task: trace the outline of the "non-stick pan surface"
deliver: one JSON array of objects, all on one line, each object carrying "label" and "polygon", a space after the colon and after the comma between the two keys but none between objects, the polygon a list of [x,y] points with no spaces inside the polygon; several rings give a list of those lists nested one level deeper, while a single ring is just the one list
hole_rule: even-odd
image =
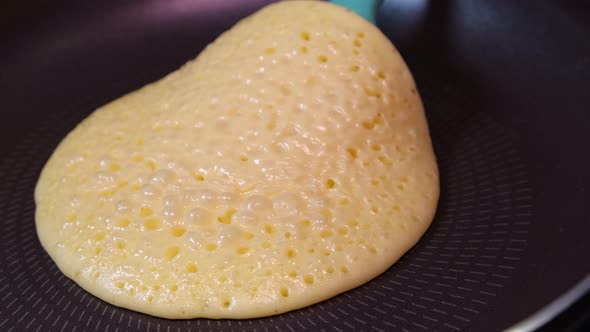
[{"label": "non-stick pan surface", "polygon": [[270,1],[165,0],[160,1],[24,2],[0,10],[0,97],[0,331],[300,331],[407,331],[446,330],[497,331],[523,320],[580,282],[590,271],[588,199],[590,195],[590,11],[583,1],[534,2],[386,0],[378,19],[379,27],[392,39],[412,69],[424,101],[441,172],[441,197],[435,221],[421,241],[386,273],[363,286],[316,305],[274,317],[250,320],[165,320],[114,307],[90,295],[61,274],[39,244],[35,232],[33,190],[41,168],[62,137],[96,107],[152,81],[179,67],[235,22]]}]

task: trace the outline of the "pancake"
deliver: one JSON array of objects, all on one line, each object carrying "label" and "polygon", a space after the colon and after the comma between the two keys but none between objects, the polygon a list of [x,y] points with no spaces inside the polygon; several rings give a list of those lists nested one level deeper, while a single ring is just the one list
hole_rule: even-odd
[{"label": "pancake", "polygon": [[35,191],[37,233],[43,246],[62,272],[90,293],[114,305],[165,318],[249,318],[273,315],[308,306],[366,283],[386,270],[418,241],[433,220],[439,193],[438,172],[423,107],[410,71],[392,44],[377,28],[347,9],[325,2],[291,1],[269,5],[223,34],[195,59],[162,79],[99,108],[67,135],[45,165]]}]

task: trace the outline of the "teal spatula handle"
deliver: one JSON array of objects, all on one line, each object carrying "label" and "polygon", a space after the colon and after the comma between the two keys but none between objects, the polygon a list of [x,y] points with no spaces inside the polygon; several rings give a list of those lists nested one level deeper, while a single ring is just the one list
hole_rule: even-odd
[{"label": "teal spatula handle", "polygon": [[383,0],[331,0],[330,2],[337,4],[352,10],[369,21],[374,24],[376,23],[376,17],[377,11]]}]

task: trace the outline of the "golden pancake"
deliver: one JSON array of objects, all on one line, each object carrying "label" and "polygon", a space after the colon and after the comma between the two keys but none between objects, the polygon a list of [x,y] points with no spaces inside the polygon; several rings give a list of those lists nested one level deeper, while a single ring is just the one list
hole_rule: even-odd
[{"label": "golden pancake", "polygon": [[418,241],[433,219],[439,194],[438,172],[423,108],[410,71],[392,44],[376,27],[344,8],[324,2],[292,1],[269,5],[223,34],[194,60],[164,78],[101,107],[74,129],[60,144],[44,167],[36,189],[36,226],[41,243],[63,273],[91,293],[115,305],[165,318],[250,318],[276,314],[311,305],[358,286],[384,272]]}]

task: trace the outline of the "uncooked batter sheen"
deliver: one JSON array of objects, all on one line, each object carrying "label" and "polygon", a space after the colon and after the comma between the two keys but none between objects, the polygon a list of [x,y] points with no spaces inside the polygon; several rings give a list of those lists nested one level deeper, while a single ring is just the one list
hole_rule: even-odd
[{"label": "uncooked batter sheen", "polygon": [[36,226],[41,243],[64,274],[91,293],[115,305],[166,318],[249,318],[276,314],[314,304],[362,284],[382,273],[419,240],[433,219],[439,193],[438,173],[422,105],[408,68],[388,39],[376,28],[352,12],[329,3],[296,1],[273,4],[244,20],[216,40],[194,60],[159,81],[116,100],[94,112],[63,140],[44,168],[36,189]]}]

